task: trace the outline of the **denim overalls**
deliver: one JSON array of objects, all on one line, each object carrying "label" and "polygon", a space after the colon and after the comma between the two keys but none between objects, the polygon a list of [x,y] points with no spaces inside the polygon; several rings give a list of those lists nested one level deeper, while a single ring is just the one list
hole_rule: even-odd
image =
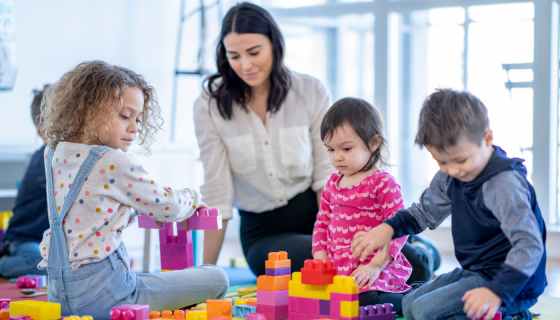
[{"label": "denim overalls", "polygon": [[130,264],[124,242],[108,257],[98,262],[85,265],[75,270],[71,270],[65,237],[63,233],[62,222],[73,203],[88,175],[99,158],[111,148],[106,146],[93,146],[78,172],[62,207],[58,215],[54,198],[51,164],[54,151],[49,145],[48,155],[45,163],[47,179],[47,194],[51,228],[47,270],[48,274],[48,298],[50,302],[61,303],[61,315],[91,315],[95,320],[109,319],[111,308],[121,304],[150,304],[150,310],[173,310],[210,299],[220,298],[228,291],[228,281],[224,271],[216,266],[195,267],[177,271],[155,274],[136,274],[130,270]]}]

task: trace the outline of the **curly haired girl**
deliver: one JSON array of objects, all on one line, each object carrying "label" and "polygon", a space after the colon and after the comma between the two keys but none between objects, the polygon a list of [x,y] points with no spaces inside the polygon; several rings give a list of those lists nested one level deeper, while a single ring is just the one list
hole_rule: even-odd
[{"label": "curly haired girl", "polygon": [[130,263],[122,238],[122,230],[128,225],[131,209],[144,212],[156,221],[176,222],[186,220],[199,207],[204,205],[198,192],[188,188],[177,190],[161,186],[149,177],[148,173],[133,156],[126,153],[134,140],[147,152],[162,122],[154,88],[148,85],[142,76],[125,68],[98,61],[83,62],[62,76],[60,80],[48,88],[42,101],[41,128],[48,146],[45,150],[50,229],[45,231],[40,247],[43,258],[37,268],[47,270],[49,276],[48,289],[49,301],[60,303],[63,315],[90,315],[96,318],[107,318],[112,308],[121,304],[149,304],[151,310],[176,309],[202,301],[223,296],[228,289],[228,281],[224,271],[214,266],[205,266],[158,274],[136,274],[130,270]]}]

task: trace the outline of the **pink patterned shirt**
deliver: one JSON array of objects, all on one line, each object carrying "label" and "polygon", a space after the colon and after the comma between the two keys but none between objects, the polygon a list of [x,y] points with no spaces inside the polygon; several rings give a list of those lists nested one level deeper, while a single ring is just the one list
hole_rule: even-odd
[{"label": "pink patterned shirt", "polygon": [[[367,177],[358,184],[344,188],[339,188],[338,183],[342,177],[343,173],[333,173],[322,192],[321,204],[313,232],[313,252],[322,250],[327,252],[328,258],[333,260],[338,275],[348,276],[360,265],[368,264],[375,254],[373,252],[363,263],[352,257],[351,246],[354,234],[359,231],[368,231],[377,226],[384,220],[393,217],[398,210],[404,208],[400,187],[393,176],[382,170],[378,170]],[[394,258],[382,271],[379,277],[371,286],[360,289],[360,293],[373,290],[377,291],[399,293],[404,292],[410,289],[406,282],[412,272],[412,267],[400,251],[408,237],[393,239],[388,253]]]}]

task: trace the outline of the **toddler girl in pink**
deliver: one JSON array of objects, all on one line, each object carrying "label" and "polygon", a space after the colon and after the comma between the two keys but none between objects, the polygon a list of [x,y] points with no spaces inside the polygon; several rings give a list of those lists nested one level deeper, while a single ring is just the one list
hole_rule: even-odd
[{"label": "toddler girl in pink", "polygon": [[393,176],[377,167],[387,164],[385,158],[387,143],[383,136],[383,121],[378,111],[364,100],[353,98],[345,98],[336,102],[325,115],[321,125],[321,137],[327,149],[331,163],[339,172],[333,173],[322,192],[320,207],[313,233],[313,255],[315,259],[332,259],[338,275],[353,276],[360,289],[360,305],[367,305],[379,303],[393,303],[396,312],[400,311],[402,296],[411,288],[405,283],[412,271],[411,265],[400,251],[407,237],[392,240],[388,255],[380,251],[373,253],[363,262],[353,256],[351,250],[352,240],[356,232],[369,230],[395,215],[398,210],[404,208],[400,187]]}]

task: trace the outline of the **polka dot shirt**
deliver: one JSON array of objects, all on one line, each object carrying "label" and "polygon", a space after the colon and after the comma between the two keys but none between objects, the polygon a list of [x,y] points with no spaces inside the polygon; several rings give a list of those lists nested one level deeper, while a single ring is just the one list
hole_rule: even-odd
[{"label": "polka dot shirt", "polygon": [[[161,186],[151,178],[135,157],[120,150],[109,150],[99,159],[90,172],[62,223],[71,267],[75,269],[87,264],[97,262],[107,257],[118,248],[122,240],[121,232],[127,225],[132,208],[149,216],[155,220],[168,222],[181,221],[191,216],[199,205],[200,199],[199,193],[187,188],[179,190]],[[53,155],[52,165],[53,189],[57,214],[62,207],[80,167],[89,154],[90,145],[65,142],[60,142]],[[38,266],[42,269],[48,267],[48,256],[51,228],[44,232],[40,248],[43,259]],[[54,214],[49,207],[49,218]],[[49,151],[48,146],[45,150],[45,158]]]}]

